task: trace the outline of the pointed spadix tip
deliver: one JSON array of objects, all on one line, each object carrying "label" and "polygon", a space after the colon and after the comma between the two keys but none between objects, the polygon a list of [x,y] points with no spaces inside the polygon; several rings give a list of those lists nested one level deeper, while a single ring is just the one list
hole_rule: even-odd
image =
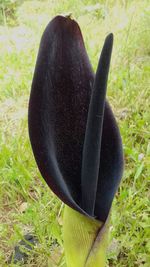
[{"label": "pointed spadix tip", "polygon": [[109,44],[113,44],[114,37],[113,33],[109,33],[111,34],[108,34],[105,40],[105,42],[108,42]]}]

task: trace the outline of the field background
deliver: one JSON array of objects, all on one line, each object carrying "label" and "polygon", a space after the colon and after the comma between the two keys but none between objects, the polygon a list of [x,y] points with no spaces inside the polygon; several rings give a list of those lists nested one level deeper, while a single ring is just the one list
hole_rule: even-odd
[{"label": "field background", "polygon": [[[22,239],[25,233],[34,233],[40,243],[30,252],[26,266],[53,267],[66,267],[63,249],[63,243],[61,234],[63,205],[51,192],[39,174],[33,157],[28,137],[27,114],[29,96],[33,73],[40,40],[43,30],[51,19],[58,14],[65,14],[72,13],[74,18],[78,21],[82,31],[88,53],[95,71],[99,56],[106,34],[113,31],[115,39],[109,79],[107,96],[117,118],[122,135],[125,157],[125,170],[120,188],[113,204],[112,215],[112,223],[110,237],[110,245],[107,256],[107,266],[114,267],[148,267],[150,263],[149,253],[150,247],[148,221],[148,199],[150,195],[148,182],[150,174],[150,83],[149,77],[150,73],[150,7],[147,0],[102,1],[90,0],[79,1],[75,0],[12,1],[8,0],[0,0],[0,267],[8,266],[7,261],[18,241]],[[9,266],[19,266],[13,263]]]}]

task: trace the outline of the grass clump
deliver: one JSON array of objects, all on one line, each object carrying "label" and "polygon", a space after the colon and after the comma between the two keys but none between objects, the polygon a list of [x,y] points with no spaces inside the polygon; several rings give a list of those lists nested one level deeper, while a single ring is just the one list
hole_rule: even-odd
[{"label": "grass clump", "polygon": [[0,0],[0,24],[4,25],[15,26],[17,23],[17,9],[19,5],[20,5],[22,1],[20,0]]}]

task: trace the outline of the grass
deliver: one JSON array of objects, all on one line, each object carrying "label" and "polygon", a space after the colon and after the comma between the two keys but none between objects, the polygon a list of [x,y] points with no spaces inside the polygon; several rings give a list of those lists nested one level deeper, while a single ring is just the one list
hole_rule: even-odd
[{"label": "grass", "polygon": [[[28,232],[33,232],[39,240],[39,245],[31,251],[26,266],[57,267],[66,267],[63,249],[63,243],[61,233],[63,206],[49,189],[38,172],[32,153],[29,141],[27,125],[27,114],[28,102],[33,73],[41,35],[45,27],[51,18],[58,14],[72,13],[78,22],[82,30],[87,50],[94,69],[96,69],[99,54],[105,37],[108,32],[113,32],[115,39],[108,88],[108,98],[119,124],[123,141],[125,157],[125,170],[122,182],[113,204],[112,215],[112,222],[110,238],[110,245],[107,257],[107,266],[127,267],[148,267],[150,247],[149,237],[148,200],[149,196],[150,158],[150,99],[149,60],[150,52],[149,48],[150,38],[148,34],[149,20],[148,1],[95,1],[89,0],[79,1],[75,0],[51,1],[24,1],[17,9],[17,26],[13,27],[8,26],[4,17],[4,26],[0,26],[0,103],[0,124],[1,128],[0,135],[0,255],[0,266],[7,266],[7,261],[17,242]],[[8,266],[18,266],[12,264]]]}]

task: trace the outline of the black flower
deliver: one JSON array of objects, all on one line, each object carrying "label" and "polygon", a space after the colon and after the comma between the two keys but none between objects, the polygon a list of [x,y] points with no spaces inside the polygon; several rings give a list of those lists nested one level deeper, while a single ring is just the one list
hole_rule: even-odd
[{"label": "black flower", "polygon": [[94,75],[84,44],[81,32],[78,25],[75,21],[68,17],[57,16],[47,26],[42,37],[33,79],[29,105],[29,134],[34,155],[39,169],[43,177],[49,186],[62,201],[74,209],[84,214],[98,219],[104,222],[108,215],[114,196],[119,184],[122,175],[123,163],[123,156],[121,139],[117,124],[112,111],[105,97],[113,39],[113,34],[107,36],[101,55],[96,74]]}]

